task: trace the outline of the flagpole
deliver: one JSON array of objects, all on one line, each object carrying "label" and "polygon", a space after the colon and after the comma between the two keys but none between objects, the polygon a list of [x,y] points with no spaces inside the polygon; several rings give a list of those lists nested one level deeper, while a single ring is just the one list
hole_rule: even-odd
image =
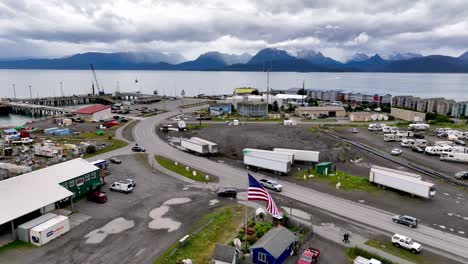
[{"label": "flagpole", "polygon": [[245,238],[244,236],[245,240],[245,251],[247,254],[247,234],[248,222],[247,209],[247,205],[245,205]]}]

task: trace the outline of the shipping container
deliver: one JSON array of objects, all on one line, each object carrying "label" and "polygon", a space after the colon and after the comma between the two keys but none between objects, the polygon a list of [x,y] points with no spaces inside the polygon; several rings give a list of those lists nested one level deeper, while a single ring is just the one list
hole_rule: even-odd
[{"label": "shipping container", "polygon": [[70,230],[69,218],[65,216],[59,215],[45,222],[34,227],[30,231],[30,241],[33,245],[40,246],[48,243],[52,240],[66,233]]},{"label": "shipping container", "polygon": [[254,152],[252,153],[244,154],[244,163],[248,169],[252,168],[259,168],[273,171],[276,174],[283,174],[281,173],[287,174],[291,168],[291,164],[288,160],[271,158],[261,154],[261,153]]},{"label": "shipping container", "polygon": [[435,184],[428,182],[422,180],[420,175],[416,174],[388,168],[377,166],[373,166],[370,171],[369,181],[375,183],[383,188],[387,187],[409,193],[409,194],[427,198],[433,197],[436,193],[436,188]]},{"label": "shipping container", "polygon": [[200,138],[196,137],[192,137],[191,139],[192,141],[194,140],[199,142],[203,144],[207,144],[209,149],[209,153],[211,154],[215,154],[218,153],[218,145],[216,143]]},{"label": "shipping container", "polygon": [[243,154],[246,155],[250,154],[251,153],[257,153],[265,157],[266,158],[274,159],[278,159],[283,161],[287,161],[291,163],[291,165],[294,161],[294,154],[290,153],[282,153],[269,150],[266,150],[256,149],[247,148],[243,150]]},{"label": "shipping container", "polygon": [[187,151],[196,153],[197,154],[202,155],[209,154],[209,148],[208,144],[202,143],[201,142],[189,139],[181,139],[181,144],[180,142],[182,149],[183,149]]},{"label": "shipping container", "polygon": [[23,225],[18,226],[17,231],[18,240],[20,240],[29,243],[30,241],[30,229],[51,219],[56,217],[57,215],[52,213],[48,213],[27,222],[22,224]]},{"label": "shipping container", "polygon": [[294,155],[294,160],[301,161],[308,163],[314,163],[319,161],[319,156],[320,152],[318,151],[302,150],[292,149],[278,148],[274,148],[273,151],[276,152],[285,153],[289,153]]}]

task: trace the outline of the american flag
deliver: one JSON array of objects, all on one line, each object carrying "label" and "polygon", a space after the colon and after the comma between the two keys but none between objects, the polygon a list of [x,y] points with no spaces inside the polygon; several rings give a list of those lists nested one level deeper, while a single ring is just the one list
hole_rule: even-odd
[{"label": "american flag", "polygon": [[267,211],[273,215],[274,216],[281,216],[281,213],[275,203],[273,199],[270,195],[261,184],[261,183],[257,181],[254,177],[249,174],[248,176],[249,180],[248,196],[248,200],[260,200],[267,201]]}]

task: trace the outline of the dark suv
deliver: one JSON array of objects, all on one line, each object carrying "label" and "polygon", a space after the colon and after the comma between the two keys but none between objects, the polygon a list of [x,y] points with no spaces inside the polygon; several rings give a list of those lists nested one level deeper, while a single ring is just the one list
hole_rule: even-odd
[{"label": "dark suv", "polygon": [[418,224],[418,220],[415,218],[410,216],[404,215],[397,215],[392,218],[395,223],[406,225],[411,228],[416,228]]},{"label": "dark suv", "polygon": [[237,190],[233,188],[222,188],[218,190],[218,197],[229,197],[236,198],[237,196]]},{"label": "dark suv", "polygon": [[468,171],[461,171],[457,173],[456,172],[455,177],[456,179],[463,180],[468,179]]},{"label": "dark suv", "polygon": [[132,151],[135,152],[143,152],[147,151],[143,148],[139,146],[134,146],[133,148],[132,146]]}]

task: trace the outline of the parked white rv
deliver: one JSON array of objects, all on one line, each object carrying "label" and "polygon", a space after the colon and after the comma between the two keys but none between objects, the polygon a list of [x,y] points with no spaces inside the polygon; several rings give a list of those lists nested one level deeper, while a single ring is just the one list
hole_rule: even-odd
[{"label": "parked white rv", "polygon": [[411,148],[414,144],[415,146],[415,140],[413,139],[409,139],[405,138],[405,140],[404,138],[400,144],[403,147]]},{"label": "parked white rv", "polygon": [[436,193],[436,188],[435,184],[428,182],[422,180],[420,175],[378,166],[373,166],[370,171],[369,180],[371,182],[373,182],[383,188],[387,187],[409,193],[409,194],[427,198],[433,197]]},{"label": "parked white rv", "polygon": [[388,134],[384,134],[384,141],[388,142],[395,141],[395,134],[390,134],[390,133]]},{"label": "parked white rv", "polygon": [[415,139],[414,144],[414,145],[419,147],[424,148],[426,147],[428,142],[426,141],[428,140],[422,139]]},{"label": "parked white rv", "polygon": [[60,236],[64,234],[70,230],[69,218],[65,216],[59,215],[43,223],[36,226],[30,230],[30,242],[34,245],[41,246]]},{"label": "parked white rv", "polygon": [[430,146],[425,148],[425,152],[430,155],[440,155],[443,153],[448,153],[452,152],[452,146],[448,146],[446,145],[444,146]]},{"label": "parked white rv", "polygon": [[216,143],[200,138],[197,137],[193,137],[189,140],[196,141],[197,141],[203,144],[207,144],[208,145],[209,153],[212,154],[217,154],[218,152],[218,145]]},{"label": "parked white rv", "polygon": [[453,146],[454,144],[454,142],[450,141],[435,141],[434,144],[436,146]]},{"label": "parked white rv", "polygon": [[464,153],[442,153],[440,157],[440,160],[445,161],[459,162],[464,163],[468,163],[468,154]]},{"label": "parked white rv", "polygon": [[278,148],[274,148],[273,151],[276,152],[285,153],[289,153],[294,155],[294,160],[302,161],[306,163],[311,163],[318,162],[319,160],[319,156],[320,152],[318,151],[303,150],[291,149]]},{"label": "parked white rv", "polygon": [[411,130],[426,130],[430,128],[429,124],[409,124],[408,129]]}]

